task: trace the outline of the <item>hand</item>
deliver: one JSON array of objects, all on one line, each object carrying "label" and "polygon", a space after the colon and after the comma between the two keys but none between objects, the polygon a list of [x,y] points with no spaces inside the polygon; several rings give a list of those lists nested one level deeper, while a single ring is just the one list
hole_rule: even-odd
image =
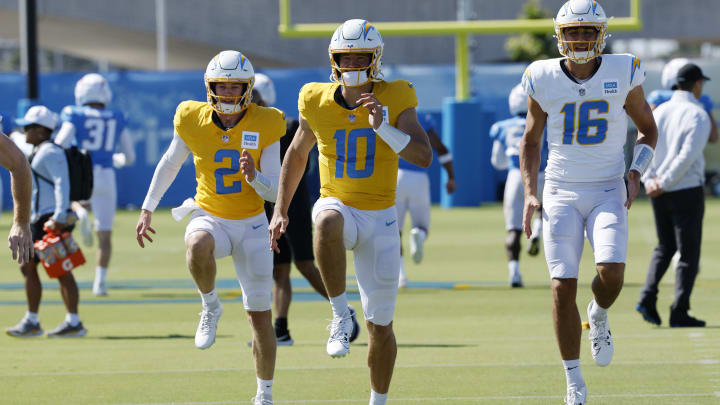
[{"label": "hand", "polygon": [[19,265],[22,265],[29,262],[34,253],[32,236],[29,224],[22,224],[14,223],[11,228],[8,238],[8,245],[12,253],[13,260],[17,260]]},{"label": "hand", "polygon": [[660,186],[656,178],[653,178],[646,182],[645,185],[646,194],[650,197],[654,198],[659,196],[664,193],[664,191]]},{"label": "hand", "polygon": [[242,151],[241,158],[239,159],[241,171],[245,176],[247,182],[250,183],[255,179],[256,175],[256,171],[255,167],[254,160],[250,154],[244,148]]},{"label": "hand", "polygon": [[456,190],[457,186],[457,185],[454,178],[449,178],[447,182],[446,183],[446,190],[448,194],[451,194]]},{"label": "hand", "polygon": [[139,244],[141,248],[145,247],[144,243],[143,238],[147,239],[149,242],[153,242],[153,240],[147,232],[148,230],[154,234],[157,232],[150,226],[151,220],[152,212],[144,209],[141,212],[136,228],[136,237]]},{"label": "hand", "polygon": [[532,236],[532,221],[533,215],[536,210],[540,208],[540,203],[536,196],[530,195],[525,195],[524,201],[523,220],[523,229],[528,239]]},{"label": "hand", "polygon": [[627,200],[624,205],[628,210],[631,208],[632,203],[637,196],[639,191],[640,183],[640,173],[635,170],[630,170],[627,175],[628,179],[627,186],[628,191],[628,195]]},{"label": "hand", "polygon": [[55,220],[51,218],[43,224],[44,228],[46,228],[50,231],[55,234],[59,234],[66,226],[66,225]]},{"label": "hand", "polygon": [[289,222],[289,218],[285,215],[281,214],[278,210],[275,210],[272,218],[268,228],[270,240],[270,245],[271,249],[277,253],[281,253],[280,252],[277,241],[286,231]]},{"label": "hand", "polygon": [[373,93],[361,93],[361,98],[357,100],[357,104],[361,104],[368,110],[369,114],[369,123],[376,131],[382,123],[383,119],[383,107],[377,99]]}]

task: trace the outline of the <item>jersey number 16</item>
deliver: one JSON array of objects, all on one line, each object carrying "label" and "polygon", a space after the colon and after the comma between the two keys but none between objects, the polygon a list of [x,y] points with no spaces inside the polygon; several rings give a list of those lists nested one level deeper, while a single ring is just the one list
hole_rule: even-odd
[{"label": "jersey number 16", "polygon": [[[596,110],[598,114],[607,114],[609,111],[609,103],[605,100],[592,100],[581,103],[578,109],[575,103],[566,103],[560,112],[565,116],[563,124],[563,144],[571,145],[575,136],[578,145],[592,145],[600,143],[605,140],[608,128],[608,122],[606,118],[598,118],[590,119],[590,112]],[[594,134],[590,134],[590,128],[595,127]]]}]

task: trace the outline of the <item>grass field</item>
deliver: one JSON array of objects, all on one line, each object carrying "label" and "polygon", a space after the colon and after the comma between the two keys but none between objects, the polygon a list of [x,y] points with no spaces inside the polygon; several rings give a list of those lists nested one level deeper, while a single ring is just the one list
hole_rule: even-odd
[{"label": "grass field", "polygon": [[[160,211],[153,216],[157,242],[143,251],[133,239],[137,213],[121,211],[117,216],[108,298],[94,298],[90,291],[95,266],[86,265],[74,272],[81,285],[80,315],[90,334],[81,339],[19,339],[0,335],[0,404],[247,404],[256,390],[248,328],[231,264],[227,259],[219,262],[218,284],[225,309],[216,344],[206,352],[194,349],[193,338],[201,306],[184,264],[183,225],[173,222],[168,211]],[[532,258],[522,253],[521,266],[527,288],[512,290],[507,285],[507,266],[503,248],[504,232],[501,206],[493,205],[475,209],[433,210],[433,224],[423,264],[415,266],[407,259],[410,287],[400,292],[394,324],[399,348],[390,394],[391,404],[562,404],[565,382],[551,324],[549,279],[543,256]],[[706,329],[671,329],[666,327],[674,277],[671,270],[665,277],[658,306],[665,325],[657,328],[643,322],[634,310],[655,240],[650,205],[645,201],[636,202],[631,211],[629,255],[625,289],[609,314],[616,348],[613,363],[604,369],[593,365],[585,332],[583,336],[582,365],[592,404],[720,404],[720,200],[707,201],[701,270],[692,299],[695,315],[709,322]],[[294,296],[289,325],[296,345],[278,349],[274,394],[276,404],[366,404],[370,393],[366,363],[367,336],[364,330],[345,359],[332,359],[325,354],[326,326],[331,315],[329,307],[293,270]],[[0,278],[0,327],[13,326],[26,311],[21,275],[5,250]],[[61,322],[64,312],[56,282],[44,278],[46,287],[39,317],[46,332]],[[587,246],[581,272],[578,302],[582,315],[591,295],[589,285],[594,273],[590,250]],[[348,284],[355,307],[359,308],[356,283],[350,275]],[[9,214],[3,214],[0,234],[7,235]],[[94,263],[95,249],[85,249],[87,259]]]}]

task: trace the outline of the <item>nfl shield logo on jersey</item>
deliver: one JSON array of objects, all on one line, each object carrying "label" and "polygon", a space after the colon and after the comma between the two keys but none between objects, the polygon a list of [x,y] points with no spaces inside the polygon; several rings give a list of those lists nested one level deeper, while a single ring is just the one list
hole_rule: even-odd
[{"label": "nfl shield logo on jersey", "polygon": [[356,119],[356,115],[354,114],[349,114],[348,118],[349,122],[354,123]]},{"label": "nfl shield logo on jersey", "polygon": [[229,143],[229,139],[230,140],[228,135],[223,135],[222,138],[222,142],[226,144]]},{"label": "nfl shield logo on jersey", "polygon": [[587,91],[583,88],[580,88],[579,90],[579,94],[580,96],[584,96],[586,92]]}]

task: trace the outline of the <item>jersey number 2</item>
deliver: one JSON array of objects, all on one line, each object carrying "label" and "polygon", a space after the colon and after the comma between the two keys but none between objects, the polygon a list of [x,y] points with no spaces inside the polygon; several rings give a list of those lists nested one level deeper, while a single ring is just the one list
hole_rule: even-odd
[{"label": "jersey number 2", "polygon": [[[346,134],[346,130],[337,130],[334,136],[336,140],[336,152],[337,156],[335,172],[335,178],[344,178],[345,167],[347,166],[347,174],[349,178],[366,178],[371,176],[374,170],[374,160],[376,148],[376,134],[372,129],[366,128],[358,128],[350,131]],[[361,137],[366,139],[366,149],[364,167],[363,169],[358,169],[357,155],[358,141]],[[347,154],[345,145],[347,139]]]},{"label": "jersey number 2", "polygon": [[[566,103],[563,107],[561,111],[564,116],[563,144],[573,144],[573,138],[575,134],[577,115],[577,132],[576,137],[578,145],[592,145],[600,143],[604,141],[606,137],[608,128],[608,122],[606,118],[600,118],[590,119],[590,112],[595,109],[598,114],[607,114],[609,111],[609,103],[605,100],[594,100],[581,103],[578,109],[575,103]],[[595,133],[590,135],[590,127],[595,127]]]},{"label": "jersey number 2", "polygon": [[224,194],[241,193],[242,180],[235,181],[229,186],[225,186],[224,176],[236,174],[240,168],[239,164],[240,154],[239,150],[229,149],[218,150],[214,157],[214,162],[222,162],[226,159],[230,159],[230,167],[220,168],[216,169],[214,173],[216,180],[216,194]]}]

